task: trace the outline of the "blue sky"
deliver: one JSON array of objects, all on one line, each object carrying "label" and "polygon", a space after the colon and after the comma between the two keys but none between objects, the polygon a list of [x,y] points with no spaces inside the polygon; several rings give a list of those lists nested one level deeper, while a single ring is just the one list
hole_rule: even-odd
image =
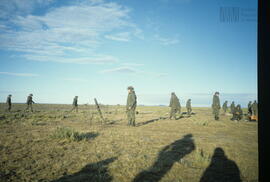
[{"label": "blue sky", "polygon": [[[214,92],[219,90],[221,101],[228,100],[233,100],[245,106],[249,100],[257,99],[257,0],[219,0],[215,1],[183,0],[59,0],[1,0],[0,5],[0,99],[4,102],[8,94],[13,94],[13,102],[25,102],[27,95],[32,92],[37,103],[71,103],[74,96],[79,95],[79,103],[93,103],[93,97],[105,104],[125,104],[127,93],[126,88],[130,85],[134,86],[138,97],[138,104],[152,105],[168,104],[171,91],[175,91],[183,105],[188,98],[192,99],[194,106],[209,106]],[[222,21],[221,16],[228,18],[238,16],[238,21]],[[237,14],[230,13],[233,8],[238,10]]]}]

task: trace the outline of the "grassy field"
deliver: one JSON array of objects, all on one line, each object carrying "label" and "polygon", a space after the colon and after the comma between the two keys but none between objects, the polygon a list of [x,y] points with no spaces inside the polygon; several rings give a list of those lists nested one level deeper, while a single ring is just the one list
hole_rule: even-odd
[{"label": "grassy field", "polygon": [[[221,121],[214,121],[210,108],[193,108],[194,115],[190,117],[185,116],[177,120],[169,120],[169,107],[161,107],[139,106],[136,111],[140,112],[136,116],[136,127],[127,126],[125,106],[101,106],[102,111],[107,123],[102,123],[94,106],[86,105],[79,106],[79,113],[69,112],[71,105],[54,105],[38,104],[34,105],[34,113],[24,112],[25,105],[15,104],[11,113],[5,113],[2,103],[0,114],[0,181],[15,181],[19,182],[28,181],[46,182],[51,181],[55,182],[68,181],[73,182],[86,181],[139,182],[143,181],[154,182],[188,182],[221,181],[233,181],[232,179],[240,179],[234,181],[252,182],[258,181],[258,149],[257,122],[238,121],[240,122],[231,121],[229,114],[219,116]],[[183,107],[181,111],[187,111]]]}]

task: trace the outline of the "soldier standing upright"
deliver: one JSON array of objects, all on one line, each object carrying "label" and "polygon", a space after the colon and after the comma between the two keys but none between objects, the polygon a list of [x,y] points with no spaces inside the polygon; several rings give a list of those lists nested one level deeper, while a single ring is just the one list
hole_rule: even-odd
[{"label": "soldier standing upright", "polygon": [[126,89],[128,90],[128,94],[126,108],[128,123],[128,125],[133,126],[135,126],[135,112],[137,104],[137,98],[133,87],[131,86],[130,86]]},{"label": "soldier standing upright", "polygon": [[12,94],[8,95],[6,103],[7,105],[7,111],[9,111],[10,113],[12,105],[11,99],[12,95],[10,95]]},{"label": "soldier standing upright", "polygon": [[252,114],[252,101],[249,101],[248,106],[248,115],[251,116]]},{"label": "soldier standing upright", "polygon": [[212,107],[215,120],[219,120],[219,111],[221,107],[220,107],[219,92],[215,92],[215,95],[214,93],[213,98]]},{"label": "soldier standing upright", "polygon": [[73,107],[70,112],[72,112],[75,108],[77,113],[78,111],[78,96],[75,96],[73,100],[73,105],[72,103]]},{"label": "soldier standing upright", "polygon": [[252,105],[251,107],[252,109],[252,115],[253,117],[257,122],[258,118],[258,105],[256,101],[257,100],[255,100]]},{"label": "soldier standing upright", "polygon": [[33,111],[33,109],[32,104],[35,103],[35,101],[34,103],[32,96],[33,98],[33,94],[29,94],[29,96],[27,98],[27,103],[26,101],[27,107],[25,110],[25,111],[29,110],[29,106],[31,110],[32,113]]},{"label": "soldier standing upright", "polygon": [[178,98],[173,91],[171,94],[170,104],[169,107],[171,107],[170,118],[170,120],[173,116],[174,118],[175,120],[176,118],[176,114],[177,112],[181,113],[181,106]]},{"label": "soldier standing upright", "polygon": [[228,102],[229,101],[225,101],[222,107],[224,112],[224,114],[225,114],[228,108],[227,104]]},{"label": "soldier standing upright", "polygon": [[190,117],[192,109],[191,106],[191,99],[188,99],[187,104],[186,102],[187,113]]},{"label": "soldier standing upright", "polygon": [[232,115],[234,113],[235,105],[233,100],[230,106],[230,111]]}]

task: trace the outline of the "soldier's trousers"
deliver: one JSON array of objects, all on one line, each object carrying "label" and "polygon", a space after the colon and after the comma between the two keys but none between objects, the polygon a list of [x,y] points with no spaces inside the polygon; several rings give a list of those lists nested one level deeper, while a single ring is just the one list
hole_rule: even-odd
[{"label": "soldier's trousers", "polygon": [[130,109],[132,110],[128,110],[127,113],[128,125],[129,125],[135,126],[135,109]]},{"label": "soldier's trousers", "polygon": [[191,115],[192,108],[191,110],[191,108],[187,108],[187,114],[190,115]]},{"label": "soldier's trousers", "polygon": [[77,113],[78,111],[78,106],[73,106],[73,107],[70,112],[71,112],[75,109]]},{"label": "soldier's trousers", "polygon": [[11,109],[11,104],[8,104],[7,111],[9,111],[10,113]]},{"label": "soldier's trousers", "polygon": [[213,114],[216,121],[217,120],[219,119],[219,109],[214,108],[213,110]]},{"label": "soldier's trousers", "polygon": [[170,117],[171,120],[172,116],[175,120],[176,118],[176,116],[177,112],[181,112],[180,109],[175,108],[171,108]]},{"label": "soldier's trousers", "polygon": [[28,104],[26,110],[25,108],[26,111],[29,110],[30,107],[31,111],[32,113],[33,111],[33,109],[32,104]]}]

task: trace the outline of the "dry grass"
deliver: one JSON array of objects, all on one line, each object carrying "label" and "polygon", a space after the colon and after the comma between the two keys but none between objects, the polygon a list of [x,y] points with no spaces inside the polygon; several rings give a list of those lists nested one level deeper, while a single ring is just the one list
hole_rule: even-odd
[{"label": "dry grass", "polygon": [[107,124],[102,124],[94,106],[80,106],[78,113],[68,113],[72,106],[64,105],[33,105],[37,110],[33,113],[23,113],[24,105],[15,105],[12,113],[4,114],[3,107],[0,116],[0,181],[85,181],[110,181],[119,182],[138,181],[187,182],[199,181],[211,162],[214,150],[219,147],[223,149],[227,158],[236,163],[239,169],[242,181],[249,182],[258,181],[258,150],[257,123],[242,121],[238,122],[230,121],[230,115],[221,115],[220,121],[215,121],[212,116],[210,108],[192,108],[196,114],[189,117],[184,117],[178,120],[168,120],[169,107],[138,107],[139,113],[136,117],[137,127],[131,127],[127,126],[124,106],[103,106],[102,110]]}]

